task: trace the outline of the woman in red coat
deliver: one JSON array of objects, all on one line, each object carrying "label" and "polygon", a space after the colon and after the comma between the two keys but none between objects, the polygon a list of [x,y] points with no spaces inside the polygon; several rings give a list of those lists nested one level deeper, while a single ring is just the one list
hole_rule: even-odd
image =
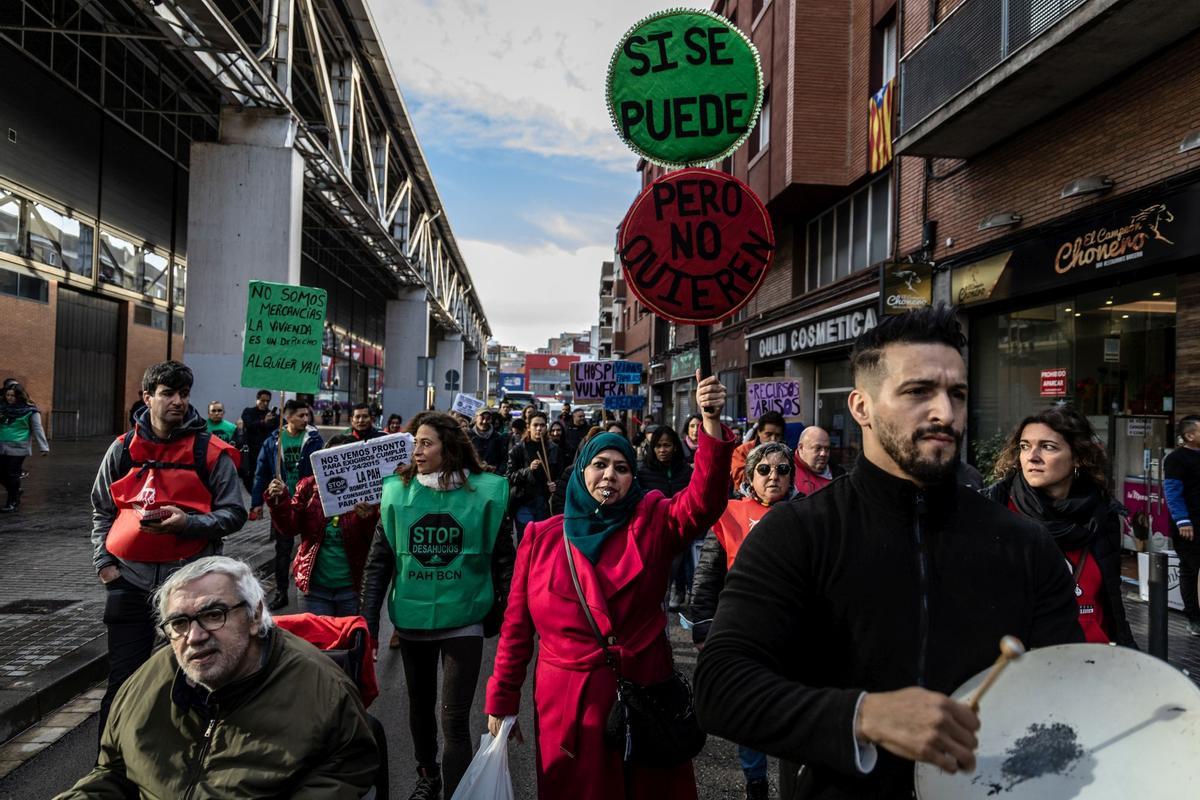
[{"label": "woman in red coat", "polygon": [[534,691],[539,798],[694,800],[697,791],[691,763],[660,769],[631,766],[627,777],[621,754],[604,744],[604,725],[616,695],[616,683],[580,605],[567,562],[563,536],[570,542],[585,598],[601,631],[617,640],[608,650],[618,658],[622,676],[645,686],[669,679],[673,665],[662,602],[672,559],[716,522],[725,507],[729,464],[736,439],[718,422],[726,391],[712,376],[698,382],[697,405],[706,410],[692,479],[687,487],[669,500],[656,491],[644,495],[636,480],[636,457],[627,438],[605,432],[582,445],[568,483],[566,514],[530,524],[520,544],[492,678],[488,682],[486,704],[490,732],[496,736],[504,716],[516,715],[536,633],[540,640]]}]

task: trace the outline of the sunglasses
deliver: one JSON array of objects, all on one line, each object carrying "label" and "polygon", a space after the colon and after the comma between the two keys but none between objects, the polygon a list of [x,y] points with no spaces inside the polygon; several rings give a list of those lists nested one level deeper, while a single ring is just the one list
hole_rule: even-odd
[{"label": "sunglasses", "polygon": [[755,466],[755,473],[764,477],[770,475],[772,471],[781,476],[786,476],[792,473],[792,465],[785,463],[773,466],[761,463]]}]

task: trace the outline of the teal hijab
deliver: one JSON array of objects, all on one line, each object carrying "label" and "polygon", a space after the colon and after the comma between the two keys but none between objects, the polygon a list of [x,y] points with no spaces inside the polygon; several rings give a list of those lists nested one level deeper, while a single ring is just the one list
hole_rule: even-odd
[{"label": "teal hijab", "polygon": [[[566,537],[594,564],[598,557],[600,548],[608,536],[624,527],[644,495],[636,477],[636,455],[630,442],[622,435],[611,433],[601,433],[582,445],[578,453],[568,482],[563,524]],[[586,467],[603,450],[616,450],[624,456],[633,472],[633,480],[626,494],[615,502],[602,504],[591,496],[586,487],[583,475]]]}]

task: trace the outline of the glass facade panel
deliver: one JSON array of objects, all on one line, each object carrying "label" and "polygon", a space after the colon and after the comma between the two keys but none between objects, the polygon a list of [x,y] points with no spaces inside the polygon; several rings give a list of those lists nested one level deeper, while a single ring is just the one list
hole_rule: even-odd
[{"label": "glass facade panel", "polygon": [[168,259],[152,251],[148,251],[143,254],[141,262],[141,293],[157,299],[167,299]]},{"label": "glass facade panel", "polygon": [[820,244],[818,224],[814,221],[809,223],[807,227],[807,288],[810,292],[818,287],[819,266],[819,254]]},{"label": "glass facade panel", "polygon": [[140,288],[138,284],[140,255],[139,249],[135,244],[105,230],[100,237],[99,264],[100,281],[136,291]]},{"label": "glass facade panel", "polygon": [[93,228],[89,225],[68,217],[49,207],[35,202],[30,204],[29,229],[29,253],[31,259],[87,277],[92,275]]},{"label": "glass facade panel", "polygon": [[176,262],[174,266],[175,273],[173,290],[174,292],[174,305],[181,307],[186,305],[186,289],[187,269],[185,264]]},{"label": "glass facade panel", "polygon": [[840,278],[850,274],[850,213],[851,205],[848,200],[836,208],[836,277]]},{"label": "glass facade panel", "polygon": [[871,190],[871,209],[869,259],[870,263],[877,263],[887,258],[891,253],[890,240],[891,231],[890,220],[890,194],[891,182],[890,175],[872,184]]},{"label": "glass facade panel", "polygon": [[20,223],[22,202],[18,197],[0,188],[0,252],[16,255],[21,255],[23,250],[20,237],[21,231]]},{"label": "glass facade panel", "polygon": [[820,285],[825,285],[833,282],[835,274],[834,267],[834,213],[827,213],[820,221],[822,247],[821,248]]},{"label": "glass facade panel", "polygon": [[855,271],[865,268],[868,264],[868,192],[859,192],[853,198],[852,225],[851,270]]}]

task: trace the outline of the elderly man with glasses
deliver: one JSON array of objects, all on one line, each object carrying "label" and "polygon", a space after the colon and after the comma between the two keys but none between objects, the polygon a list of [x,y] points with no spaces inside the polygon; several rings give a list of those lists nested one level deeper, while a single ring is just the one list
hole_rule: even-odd
[{"label": "elderly man with glasses", "polygon": [[325,655],[311,645],[275,625],[267,609],[262,588],[246,563],[219,556],[200,559],[175,572],[153,595],[160,630],[170,645],[157,651],[118,691],[104,731],[97,766],[59,799],[101,797],[216,797],[359,798],[371,788],[380,759],[355,684]]}]

